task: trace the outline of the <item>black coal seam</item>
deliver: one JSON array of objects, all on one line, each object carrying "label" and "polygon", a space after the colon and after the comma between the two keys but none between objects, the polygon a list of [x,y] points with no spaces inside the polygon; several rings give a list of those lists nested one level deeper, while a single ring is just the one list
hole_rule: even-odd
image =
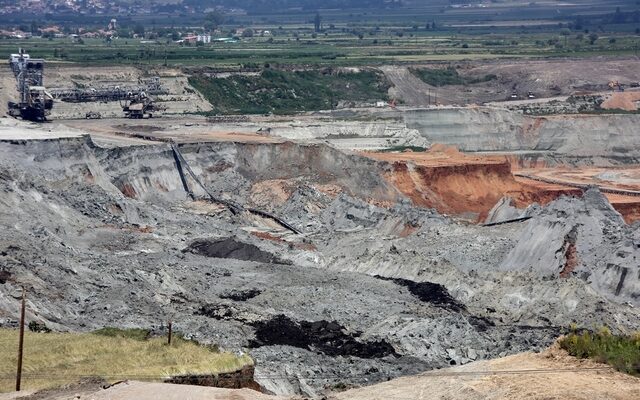
[{"label": "black coal seam", "polygon": [[618,283],[615,291],[615,295],[618,296],[620,293],[622,289],[628,272],[628,268],[626,267],[622,267],[622,270],[619,282]]},{"label": "black coal seam", "polygon": [[183,252],[189,252],[207,257],[218,258],[236,259],[238,260],[287,265],[292,264],[287,260],[283,260],[271,253],[263,250],[252,244],[239,241],[232,237],[214,240],[206,239],[195,240],[184,249]]},{"label": "black coal seam", "polygon": [[219,297],[222,299],[228,299],[236,301],[246,301],[259,295],[263,292],[258,289],[247,289],[249,290],[234,291],[222,294]]},{"label": "black coal seam", "polygon": [[432,304],[436,306],[456,312],[466,311],[466,307],[461,303],[451,296],[447,289],[442,285],[430,282],[416,282],[411,280],[400,278],[392,278],[375,275],[374,277],[382,280],[391,281],[399,285],[407,287],[410,293],[422,301]]},{"label": "black coal seam", "polygon": [[354,338],[360,334],[344,334],[344,327],[334,321],[330,322],[324,320],[312,322],[304,321],[294,321],[284,315],[277,315],[269,320],[250,323],[255,329],[255,339],[250,341],[249,346],[253,348],[272,345],[287,345],[318,352],[331,356],[352,356],[369,359],[386,357],[390,355],[399,357],[394,348],[384,340],[365,342],[358,341]]}]

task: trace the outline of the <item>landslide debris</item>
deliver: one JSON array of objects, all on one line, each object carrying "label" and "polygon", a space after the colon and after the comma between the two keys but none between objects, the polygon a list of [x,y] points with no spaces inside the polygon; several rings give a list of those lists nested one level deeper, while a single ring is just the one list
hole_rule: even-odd
[{"label": "landslide debris", "polygon": [[247,261],[251,261],[265,263],[284,263],[274,255],[268,252],[264,251],[252,244],[243,242],[231,237],[222,239],[202,239],[193,241],[184,251],[188,251],[200,255],[213,258],[228,258]]},{"label": "landslide debris", "polygon": [[254,323],[255,333],[255,339],[249,342],[250,347],[258,347],[270,345],[286,345],[320,352],[330,356],[353,356],[363,358],[379,358],[391,355],[398,356],[393,347],[384,340],[364,342],[355,339],[362,334],[360,332],[349,334],[345,333],[345,328],[335,321],[295,321],[284,315],[278,315],[266,321],[259,321]]},{"label": "landslide debris", "polygon": [[246,301],[259,295],[263,292],[258,289],[248,289],[246,290],[231,290],[224,293],[220,295],[220,299],[229,299],[235,301]]},{"label": "landslide debris", "polygon": [[[15,326],[20,304],[13,296],[23,284],[29,291],[28,323],[35,319],[54,330],[87,331],[103,327],[154,328],[172,314],[175,329],[196,340],[236,352],[262,340],[248,351],[256,363],[256,382],[273,393],[320,396],[326,388],[348,379],[350,384],[365,385],[408,374],[531,350],[539,350],[553,341],[561,327],[575,320],[583,326],[616,326],[620,329],[636,329],[640,321],[635,294],[640,233],[638,227],[626,226],[602,204],[566,197],[532,215],[527,223],[483,227],[450,219],[430,210],[414,207],[381,178],[376,162],[319,145],[226,143],[188,144],[180,149],[207,189],[224,199],[242,200],[262,181],[286,180],[292,191],[277,192],[271,210],[305,231],[305,235],[293,235],[257,218],[211,210],[210,204],[190,200],[183,189],[169,147],[162,145],[104,149],[79,140],[0,142],[0,169],[13,179],[0,179],[1,263],[11,276],[0,288],[0,326]],[[559,279],[564,252],[558,253],[558,263],[550,267],[540,262],[563,247],[569,231],[576,225],[577,268],[565,278]],[[395,282],[378,279],[375,275],[417,282],[414,290],[437,302],[425,301]],[[529,265],[523,268],[501,266],[505,259],[516,260],[518,253]],[[130,185],[137,196],[127,197],[116,183]],[[536,234],[536,240],[526,252],[529,230]],[[290,265],[273,263],[276,257],[291,261]],[[282,341],[294,337],[301,347]],[[270,337],[276,327],[285,333]]]},{"label": "landslide debris", "polygon": [[638,231],[640,227],[627,225],[620,214],[614,209],[603,194],[596,188],[590,188],[581,198],[563,197],[542,208],[527,223],[517,239],[517,243],[501,262],[500,269],[506,271],[528,271],[541,276],[560,277],[575,276],[587,282],[604,297],[615,297],[619,301],[628,301],[634,304],[640,304],[640,250],[637,246]]}]

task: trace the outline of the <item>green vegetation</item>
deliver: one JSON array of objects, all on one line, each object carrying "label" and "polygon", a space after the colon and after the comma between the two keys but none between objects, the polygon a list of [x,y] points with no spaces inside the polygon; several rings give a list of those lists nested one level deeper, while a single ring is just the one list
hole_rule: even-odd
[{"label": "green vegetation", "polygon": [[[117,15],[118,28],[114,37],[102,32],[110,17],[104,15],[56,13],[35,17],[30,15],[0,15],[0,27],[4,33],[0,46],[0,54],[16,53],[17,48],[24,48],[33,56],[55,61],[94,64],[204,65],[216,68],[238,68],[248,64],[345,66],[378,65],[392,63],[486,59],[505,57],[567,57],[637,55],[640,50],[640,13],[637,6],[629,3],[618,8],[608,2],[579,2],[559,12],[553,2],[533,2],[509,5],[502,1],[485,2],[482,6],[461,7],[449,0],[393,2],[381,0],[374,2],[317,1],[322,7],[284,7],[297,2],[256,0],[242,6],[249,12],[245,15],[224,15],[224,11],[205,12],[210,6],[207,2],[190,0],[197,11],[184,9],[186,2],[170,2],[149,15],[137,15],[127,12]],[[212,43],[189,43],[180,40],[190,35],[211,32],[215,35]],[[35,35],[29,39],[12,38],[10,32],[17,30]],[[62,31],[57,34],[47,29],[53,27]],[[70,37],[71,33],[80,33],[81,37]]]},{"label": "green vegetation", "polygon": [[[45,333],[25,332],[23,386],[26,390],[49,388],[77,381],[81,377],[92,376],[101,377],[110,381],[126,379],[139,379],[160,381],[169,376],[184,374],[197,374],[231,372],[253,363],[248,356],[237,357],[233,354],[214,351],[212,346],[202,346],[195,342],[185,340],[178,335],[174,336],[171,347],[167,345],[164,337],[148,338],[144,336],[148,331],[141,329],[120,330],[113,328],[106,328],[92,333],[77,334],[67,333]],[[18,330],[0,329],[0,377],[14,377],[17,359]],[[14,383],[13,379],[0,379],[0,392],[12,391]]]},{"label": "green vegetation", "polygon": [[412,68],[411,72],[427,84],[434,86],[459,85],[467,85],[490,81],[497,79],[497,76],[491,73],[480,78],[469,78],[461,76],[453,66],[445,69],[431,69],[427,68],[419,69]]},{"label": "green vegetation", "polygon": [[560,342],[561,347],[569,352],[570,354],[579,358],[590,358],[602,363],[608,363],[619,371],[634,375],[640,375],[640,332],[630,336],[622,336],[612,335],[608,329],[604,328],[596,333],[592,333],[585,331],[579,334],[574,331],[563,338]]},{"label": "green vegetation", "polygon": [[339,102],[373,102],[387,99],[388,84],[382,73],[372,71],[344,72],[331,69],[298,71],[292,72],[266,69],[258,75],[236,75],[226,78],[212,78],[200,75],[193,76],[188,81],[212,104],[215,114],[289,114],[297,112],[335,108]]}]

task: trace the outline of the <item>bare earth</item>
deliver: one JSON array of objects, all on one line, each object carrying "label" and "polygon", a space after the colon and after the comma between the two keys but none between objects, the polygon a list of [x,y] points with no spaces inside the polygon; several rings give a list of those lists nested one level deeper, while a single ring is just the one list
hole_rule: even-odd
[{"label": "bare earth", "polygon": [[[428,372],[420,375],[400,378],[380,384],[354,389],[328,396],[328,400],[412,400],[437,399],[460,400],[511,400],[515,399],[576,400],[635,400],[640,398],[640,379],[614,370],[606,365],[587,360],[575,359],[555,345],[541,354],[524,353],[492,360],[473,362],[462,366]],[[0,400],[76,400],[183,400],[284,400],[285,397],[270,396],[248,389],[229,389],[132,381],[126,381],[102,390],[97,383],[76,385],[66,388],[37,393],[22,392],[22,397],[15,393],[0,394]],[[300,399],[295,397],[288,400]]]},{"label": "bare earth", "polygon": [[493,360],[476,362],[444,370],[434,371],[416,376],[401,378],[364,388],[349,390],[330,398],[334,400],[399,400],[418,399],[511,400],[516,399],[611,400],[630,400],[640,398],[640,379],[614,371],[604,365],[585,360],[578,360],[555,348],[539,354],[524,353]]},{"label": "bare earth", "polygon": [[34,394],[25,392],[23,398],[16,393],[0,394],[0,400],[11,400],[15,399],[30,400],[161,400],[257,400],[277,400],[285,398],[266,395],[250,389],[226,389],[198,386],[132,381],[123,381],[105,389],[91,385],[84,384],[58,390],[53,390]]}]

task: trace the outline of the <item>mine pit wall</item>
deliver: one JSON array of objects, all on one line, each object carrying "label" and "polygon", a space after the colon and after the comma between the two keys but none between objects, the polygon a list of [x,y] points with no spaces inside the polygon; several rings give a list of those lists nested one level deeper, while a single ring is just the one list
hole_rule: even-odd
[{"label": "mine pit wall", "polygon": [[418,206],[436,209],[442,213],[465,217],[476,222],[483,222],[492,208],[504,195],[514,199],[514,206],[523,209],[534,203],[545,205],[563,195],[582,196],[582,189],[566,188],[566,190],[549,190],[523,184],[514,179],[509,161],[505,159],[501,162],[495,162],[434,166],[424,166],[406,162],[383,163],[385,179]]},{"label": "mine pit wall", "polygon": [[[250,143],[216,142],[217,143],[185,144],[179,146],[180,151],[202,183],[216,195],[242,203],[246,202],[254,185],[262,181],[279,179],[290,180],[294,183],[333,184],[350,194],[363,200],[396,202],[401,196],[398,191],[385,181],[375,161],[364,157],[345,153],[325,145],[300,145],[289,142],[281,143]],[[188,195],[181,179],[170,144],[162,143],[150,145],[104,148],[96,147],[89,136],[67,139],[4,141],[0,149],[0,155],[26,170],[42,176],[52,182],[88,182],[97,184],[104,190],[117,195],[151,202],[158,201],[174,202],[186,200]],[[197,197],[207,196],[191,177],[187,177],[187,184]]]},{"label": "mine pit wall", "polygon": [[[514,180],[508,160],[496,163],[426,167],[403,162],[385,163],[357,155],[345,153],[326,145],[300,145],[292,143],[246,143],[219,142],[179,145],[180,151],[205,186],[217,196],[243,204],[248,201],[257,183],[273,180],[289,180],[294,188],[298,183],[327,184],[337,185],[350,195],[371,202],[393,204],[405,195],[417,206],[437,209],[441,213],[461,216],[477,222],[483,221],[490,209],[506,194],[513,197],[517,208],[525,208],[533,202],[544,204],[564,194],[579,195],[581,191],[574,189],[562,191],[531,188]],[[106,149],[95,146],[89,136],[43,140],[6,140],[0,148],[0,156],[40,175],[52,182],[93,182],[108,193],[151,202],[158,201],[174,202],[187,200],[188,196],[180,177],[170,145],[164,143]],[[615,208],[623,214],[627,222],[634,222],[640,215],[640,206],[636,203],[614,203]],[[187,184],[197,197],[206,197],[206,193],[187,175]],[[128,217],[133,223],[136,217],[132,214]]]},{"label": "mine pit wall", "polygon": [[[404,113],[404,118],[408,128],[417,130],[431,142],[458,146],[462,151],[475,152],[487,151],[509,152],[544,151],[555,155],[548,158],[548,163],[561,156],[568,156],[568,160],[590,163],[594,162],[627,163],[636,163],[640,157],[640,142],[637,137],[640,115],[571,115],[540,117],[525,116],[519,112],[493,108],[450,108],[427,110],[409,110]],[[544,155],[538,155],[534,159],[545,159]]]},{"label": "mine pit wall", "polygon": [[396,201],[399,197],[398,191],[383,179],[374,161],[364,157],[344,153],[329,146],[316,144],[308,145],[300,145],[289,142],[281,143],[242,143],[218,142],[217,143],[185,144],[180,146],[180,151],[204,184],[209,187],[215,187],[229,193],[235,193],[239,201],[247,198],[252,185],[258,182],[278,179],[307,181],[314,184],[331,184],[338,185],[349,194],[366,200],[371,199],[382,201]]},{"label": "mine pit wall", "polygon": [[119,193],[118,189],[111,183],[111,178],[106,174],[96,154],[100,149],[96,147],[89,136],[85,135],[80,137],[37,140],[10,140],[0,141],[0,156],[6,160],[10,160],[10,165],[15,165],[26,171],[29,171],[51,182],[84,182],[95,183],[107,192]]},{"label": "mine pit wall", "polygon": [[127,197],[145,200],[161,199],[168,201],[185,200],[187,195],[179,175],[171,147],[167,144],[144,146],[132,146],[109,149],[99,149],[96,153],[105,172],[111,179],[114,185]]},{"label": "mine pit wall", "polygon": [[435,208],[443,213],[458,215],[465,214],[473,214],[468,216],[475,220],[482,220],[493,206],[498,202],[505,192],[516,190],[520,187],[511,175],[509,163],[505,161],[504,163],[495,163],[428,167],[404,162],[396,162],[389,166],[386,176],[387,180],[394,185],[404,194],[412,200],[415,205],[430,208]]}]

